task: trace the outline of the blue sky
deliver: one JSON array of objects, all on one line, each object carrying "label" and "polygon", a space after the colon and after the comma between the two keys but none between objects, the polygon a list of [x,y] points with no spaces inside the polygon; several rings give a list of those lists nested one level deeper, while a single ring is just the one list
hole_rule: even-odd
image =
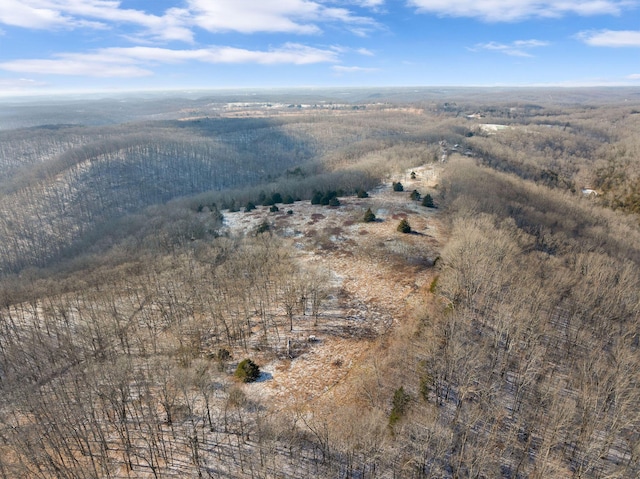
[{"label": "blue sky", "polygon": [[342,86],[548,86],[640,85],[640,0],[120,0],[0,0],[0,95],[70,92],[273,87]]}]

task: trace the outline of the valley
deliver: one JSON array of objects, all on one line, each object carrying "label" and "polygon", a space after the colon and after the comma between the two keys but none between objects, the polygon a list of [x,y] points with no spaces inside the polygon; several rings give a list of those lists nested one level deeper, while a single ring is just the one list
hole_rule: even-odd
[{"label": "valley", "polygon": [[[640,158],[638,100],[635,90],[379,90],[231,93],[162,97],[11,103],[3,116],[0,143],[0,478],[302,478],[629,478],[640,472],[640,329],[640,225],[637,198]],[[250,360],[260,372],[247,380],[240,369]]]}]

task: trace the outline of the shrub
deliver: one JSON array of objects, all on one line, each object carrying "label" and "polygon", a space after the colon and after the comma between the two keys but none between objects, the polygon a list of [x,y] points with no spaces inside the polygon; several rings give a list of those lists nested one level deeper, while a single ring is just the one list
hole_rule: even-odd
[{"label": "shrub", "polygon": [[270,207],[269,211],[272,212],[278,212],[279,210],[279,208],[274,204]]},{"label": "shrub", "polygon": [[294,199],[290,194],[285,196],[282,202],[284,204],[292,204],[294,203]]},{"label": "shrub", "polygon": [[411,233],[411,227],[407,219],[402,219],[398,225],[397,227],[397,231],[406,234]]},{"label": "shrub", "polygon": [[412,171],[410,176],[412,177],[410,178],[415,180],[416,179],[416,175],[415,171]]},{"label": "shrub", "polygon": [[263,221],[258,227],[256,231],[256,235],[261,234],[269,231],[270,229],[269,223],[267,221]]},{"label": "shrub", "polygon": [[313,194],[311,201],[312,206],[313,205],[317,205],[321,203],[323,196],[323,195],[321,192],[317,191]]},{"label": "shrub", "polygon": [[276,192],[272,194],[271,199],[273,203],[273,204],[282,203],[283,203],[283,199],[280,193],[278,192]]},{"label": "shrub", "polygon": [[336,198],[337,200],[338,193],[335,191],[328,191],[322,196],[321,203],[323,205],[330,205],[332,199]]},{"label": "shrub", "polygon": [[[431,282],[429,288],[429,292],[431,293],[435,293],[437,290],[439,276],[435,276],[433,280]],[[434,260],[434,264],[435,266],[435,262]]]},{"label": "shrub", "polygon": [[422,206],[433,208],[435,207],[433,200],[433,199],[430,194],[426,194],[423,199],[422,202]]},{"label": "shrub", "polygon": [[232,357],[231,353],[226,349],[224,348],[219,348],[216,354],[216,359],[219,361],[227,361],[231,359]]},{"label": "shrub", "polygon": [[416,190],[413,190],[410,196],[410,199],[415,201],[419,201],[421,197],[420,193]]},{"label": "shrub", "polygon": [[365,223],[372,222],[376,220],[376,216],[375,215],[370,208],[365,212],[363,220]]},{"label": "shrub", "polygon": [[252,202],[249,201],[245,206],[245,212],[249,212],[256,209],[256,205]]},{"label": "shrub", "polygon": [[364,190],[362,189],[358,189],[356,193],[358,199],[359,198],[367,198],[369,197],[368,193]]},{"label": "shrub", "polygon": [[404,187],[403,187],[402,183],[398,182],[393,182],[392,187],[394,192],[400,192],[404,191]]},{"label": "shrub", "polygon": [[336,197],[332,197],[329,201],[328,205],[336,207],[336,206],[340,206],[340,202],[338,198]]},{"label": "shrub", "polygon": [[258,366],[250,359],[245,359],[238,364],[235,373],[235,377],[242,381],[246,383],[256,381],[260,375],[260,370]]}]

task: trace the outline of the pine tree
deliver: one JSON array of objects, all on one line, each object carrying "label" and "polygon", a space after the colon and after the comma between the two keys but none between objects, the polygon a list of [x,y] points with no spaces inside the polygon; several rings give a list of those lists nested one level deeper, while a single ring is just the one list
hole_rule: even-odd
[{"label": "pine tree", "polygon": [[400,419],[405,413],[409,404],[411,397],[408,393],[405,392],[402,386],[394,392],[394,396],[392,402],[392,408],[391,413],[389,419],[389,425],[392,426],[400,420]]},{"label": "pine tree", "polygon": [[433,200],[433,199],[430,194],[426,194],[423,199],[422,202],[422,206],[424,206],[430,208],[434,208],[435,206]]},{"label": "pine tree", "polygon": [[370,208],[368,208],[364,215],[363,221],[367,223],[369,222],[373,222],[376,220],[376,216],[375,215]]},{"label": "pine tree", "polygon": [[406,234],[411,233],[412,230],[410,225],[407,219],[402,219],[398,225],[397,227],[397,231]]},{"label": "pine tree", "polygon": [[243,382],[247,383],[257,380],[260,375],[260,370],[257,364],[256,364],[250,359],[245,359],[239,363],[236,369],[235,376],[237,378]]}]

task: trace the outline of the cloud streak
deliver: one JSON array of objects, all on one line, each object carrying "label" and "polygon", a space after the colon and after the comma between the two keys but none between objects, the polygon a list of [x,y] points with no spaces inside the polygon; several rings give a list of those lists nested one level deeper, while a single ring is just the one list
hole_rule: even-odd
[{"label": "cloud streak", "polygon": [[519,21],[531,18],[559,18],[570,14],[583,16],[598,15],[620,15],[632,2],[625,0],[565,0],[561,1],[551,0],[489,0],[485,1],[471,0],[408,0],[408,5],[416,8],[418,12],[434,14],[442,16],[479,18],[484,21],[493,22],[508,22]]},{"label": "cloud streak", "polygon": [[376,72],[380,70],[376,68],[371,68],[355,66],[349,66],[333,65],[332,70],[339,73],[367,73]]},{"label": "cloud streak", "polygon": [[640,47],[640,31],[623,31],[602,30],[598,31],[581,32],[577,36],[578,39],[591,46],[606,47],[613,47],[617,48],[624,47]]},{"label": "cloud streak", "polygon": [[528,40],[521,40],[515,41],[509,44],[506,44],[494,41],[486,43],[480,43],[469,49],[469,50],[474,51],[487,50],[502,53],[506,55],[518,57],[533,57],[533,55],[527,51],[534,48],[544,47],[549,45],[548,42],[532,39]]},{"label": "cloud streak", "polygon": [[11,72],[76,76],[132,78],[153,75],[150,65],[173,64],[185,62],[198,62],[212,64],[249,64],[272,65],[283,64],[302,65],[318,63],[334,63],[338,61],[338,52],[334,49],[320,49],[296,43],[287,43],[279,47],[266,50],[252,50],[223,46],[214,46],[202,49],[180,50],[150,47],[112,48],[101,49],[91,53],[67,53],[59,54],[50,59],[27,59],[4,62],[0,63],[0,69]]}]

